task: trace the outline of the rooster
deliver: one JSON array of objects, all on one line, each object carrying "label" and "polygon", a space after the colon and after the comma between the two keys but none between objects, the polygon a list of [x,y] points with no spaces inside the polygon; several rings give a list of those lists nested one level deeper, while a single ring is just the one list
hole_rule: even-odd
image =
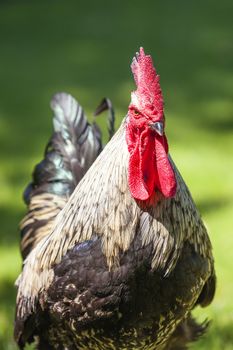
[{"label": "rooster", "polygon": [[[22,272],[17,281],[18,289],[15,328],[15,338],[21,349],[28,343],[35,341],[38,349],[94,350],[99,349],[157,349],[186,349],[189,342],[194,341],[205,331],[208,323],[199,324],[192,318],[191,312],[196,305],[206,306],[212,301],[215,290],[215,275],[211,244],[206,230],[188,189],[168,152],[162,94],[157,73],[151,57],[141,48],[134,58],[131,66],[137,88],[132,94],[128,112],[119,129],[101,152],[99,134],[87,129],[97,143],[90,142],[84,149],[92,154],[90,158],[79,146],[85,133],[81,126],[75,130],[74,138],[70,138],[65,152],[60,152],[59,137],[52,147],[52,157],[59,158],[54,181],[50,173],[50,146],[47,150],[47,160],[42,162],[36,172],[38,185],[25,193],[30,210],[22,224],[22,242],[25,259]],[[58,129],[55,121],[55,131],[63,127],[63,113],[58,102],[55,109],[57,117],[61,116]],[[37,199],[43,203],[43,216],[36,218]],[[66,162],[67,150],[73,148],[72,161]],[[80,166],[80,160],[76,161],[77,153],[82,159],[86,173]],[[70,111],[69,100],[65,99],[63,108]]]}]

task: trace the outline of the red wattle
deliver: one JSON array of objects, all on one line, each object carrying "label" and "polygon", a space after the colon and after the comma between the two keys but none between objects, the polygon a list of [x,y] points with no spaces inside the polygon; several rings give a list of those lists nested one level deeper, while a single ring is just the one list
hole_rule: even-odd
[{"label": "red wattle", "polygon": [[173,168],[172,167],[168,158],[167,151],[168,146],[167,145],[167,141],[165,136],[161,137],[162,136],[157,136],[155,139],[155,143],[156,163],[157,171],[156,186],[165,197],[171,197],[175,195],[176,191],[176,180]]},{"label": "red wattle", "polygon": [[129,153],[130,153],[128,171],[128,182],[131,194],[135,199],[142,200],[148,200],[157,188],[165,197],[174,196],[176,191],[176,181],[174,172],[167,155],[168,149],[167,141],[165,136],[155,135],[155,132],[149,129],[137,130],[128,125],[126,129],[126,137]]},{"label": "red wattle", "polygon": [[[154,148],[154,138],[151,132],[147,130],[142,131],[137,134],[129,127],[127,130],[126,135],[128,147],[130,154],[128,172],[128,182],[129,186],[132,196],[136,199],[143,200],[147,200],[152,194],[154,190],[155,175]],[[133,136],[134,140],[131,140]]]}]

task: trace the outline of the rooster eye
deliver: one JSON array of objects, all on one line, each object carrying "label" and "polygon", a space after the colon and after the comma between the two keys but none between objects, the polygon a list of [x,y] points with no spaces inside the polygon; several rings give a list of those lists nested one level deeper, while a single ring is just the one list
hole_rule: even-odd
[{"label": "rooster eye", "polygon": [[134,110],[134,114],[137,115],[139,115],[139,112],[136,110]]}]

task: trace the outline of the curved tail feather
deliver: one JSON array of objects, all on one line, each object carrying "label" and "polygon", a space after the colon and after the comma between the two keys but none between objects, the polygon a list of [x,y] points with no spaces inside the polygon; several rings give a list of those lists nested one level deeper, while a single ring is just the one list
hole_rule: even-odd
[{"label": "curved tail feather", "polygon": [[113,107],[111,102],[110,99],[106,98],[104,98],[98,106],[95,111],[94,116],[96,116],[103,112],[103,111],[108,110],[109,112],[107,122],[108,122],[108,126],[109,140],[111,139],[115,132],[115,115]]},{"label": "curved tail feather", "polygon": [[[24,200],[28,207],[28,212],[20,224],[21,234],[21,251],[24,259],[34,246],[46,235],[50,232],[55,218],[59,212],[64,206],[76,186],[102,150],[101,133],[96,123],[89,124],[82,108],[79,104],[71,95],[64,93],[58,93],[52,98],[51,107],[54,113],[53,123],[54,131],[46,147],[43,160],[34,168],[31,182],[24,192]],[[110,115],[114,115],[110,100],[104,99],[109,103],[98,114],[107,109],[111,109]],[[114,130],[114,117],[111,121],[111,135]]]}]

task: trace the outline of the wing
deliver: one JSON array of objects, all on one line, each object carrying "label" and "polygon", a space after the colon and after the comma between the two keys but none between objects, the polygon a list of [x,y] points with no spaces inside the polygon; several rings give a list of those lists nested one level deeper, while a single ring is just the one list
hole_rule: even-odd
[{"label": "wing", "polygon": [[[184,318],[185,321],[187,311],[193,306],[198,295],[197,293],[203,285],[208,273],[208,261],[194,252],[189,243],[184,245],[184,253],[178,260],[174,273],[165,278],[162,273],[152,269],[153,247],[152,242],[145,246],[142,242],[140,232],[135,237],[127,251],[119,253],[119,264],[110,270],[102,249],[101,238],[94,235],[91,240],[80,243],[68,251],[59,263],[53,267],[53,277],[48,288],[40,293],[39,302],[34,313],[27,315],[25,319],[18,318],[16,324],[16,331],[22,334],[17,341],[23,346],[25,342],[33,340],[33,336],[39,336],[39,343],[41,348],[70,348],[87,349],[92,348],[94,344],[99,344],[103,349],[116,348],[145,348],[145,344],[161,344],[174,330],[174,324]],[[203,331],[205,327],[184,323],[184,328],[180,327],[182,332],[174,335],[185,343],[191,341]],[[23,323],[23,331],[20,327]]]},{"label": "wing", "polygon": [[[103,253],[101,245],[101,239],[97,236],[89,240],[82,243],[78,244],[66,254],[60,263],[55,267],[53,280],[49,287],[40,297],[40,302],[35,313],[28,317],[16,319],[15,333],[17,341],[22,347],[29,340],[31,336],[40,335],[40,342],[47,341],[51,341],[54,333],[56,340],[56,344],[60,343],[62,348],[69,345],[68,339],[73,342],[75,337],[73,336],[75,332],[94,327],[101,331],[101,327],[107,322],[111,328],[121,317],[123,304],[128,304],[129,314],[133,302],[130,292],[130,284],[136,283],[130,279],[135,278],[135,269],[151,257],[151,247],[144,248],[136,242],[131,247],[130,251],[125,255],[121,254],[119,266],[113,270],[109,270],[105,255]],[[47,325],[43,324],[46,319],[51,320]],[[88,343],[85,348],[89,348]],[[148,270],[150,265],[148,261]]]}]

